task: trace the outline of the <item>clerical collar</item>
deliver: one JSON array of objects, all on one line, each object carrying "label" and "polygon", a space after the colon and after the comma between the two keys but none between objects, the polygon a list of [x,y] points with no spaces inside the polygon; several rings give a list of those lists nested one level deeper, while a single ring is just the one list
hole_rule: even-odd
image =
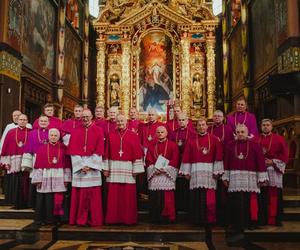
[{"label": "clerical collar", "polygon": [[92,124],[92,123],[91,121],[88,125],[84,125],[84,128],[89,128]]},{"label": "clerical collar", "polygon": [[236,111],[237,114],[241,115],[246,113],[248,111]]},{"label": "clerical collar", "polygon": [[26,128],[26,127],[27,126],[23,127],[18,126],[18,128],[22,130]]},{"label": "clerical collar", "polygon": [[148,121],[149,124],[153,124],[157,122],[156,120],[154,121]]},{"label": "clerical collar", "polygon": [[222,126],[224,124],[221,122],[219,123],[214,123],[213,125],[217,127]]},{"label": "clerical collar", "polygon": [[124,133],[127,129],[127,127],[126,127],[122,129],[117,128],[119,129],[117,130],[121,133]]},{"label": "clerical collar", "polygon": [[270,132],[266,134],[267,133],[263,133],[263,136],[267,137],[268,136],[272,134],[272,131],[270,131]]},{"label": "clerical collar", "polygon": [[45,132],[47,128],[45,128],[39,127],[39,129],[43,131],[44,132]]},{"label": "clerical collar", "polygon": [[207,134],[207,130],[205,133],[199,133],[200,136],[205,136]]},{"label": "clerical collar", "polygon": [[160,143],[165,142],[167,139],[168,138],[165,138],[157,141]]},{"label": "clerical collar", "polygon": [[50,145],[55,146],[58,142],[58,141],[54,143],[49,141],[49,144],[52,144]]},{"label": "clerical collar", "polygon": [[184,130],[188,127],[187,126],[185,127],[179,127],[180,130]]}]

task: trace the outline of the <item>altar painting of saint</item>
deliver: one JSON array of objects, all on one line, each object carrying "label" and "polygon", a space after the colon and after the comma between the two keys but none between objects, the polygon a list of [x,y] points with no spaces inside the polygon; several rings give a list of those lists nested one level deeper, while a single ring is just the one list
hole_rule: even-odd
[{"label": "altar painting of saint", "polygon": [[160,113],[166,112],[166,103],[168,100],[173,98],[173,81],[172,77],[173,73],[172,60],[172,43],[169,37],[161,32],[156,31],[148,34],[142,39],[141,44],[140,64],[139,101],[139,111],[146,112],[150,108],[155,108]]}]

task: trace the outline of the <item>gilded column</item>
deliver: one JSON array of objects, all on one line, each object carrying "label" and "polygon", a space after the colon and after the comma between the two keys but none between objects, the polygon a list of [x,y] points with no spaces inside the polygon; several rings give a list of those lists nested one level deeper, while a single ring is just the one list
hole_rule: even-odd
[{"label": "gilded column", "polygon": [[208,112],[208,116],[207,116],[210,120],[213,116],[213,113],[215,109],[215,87],[216,83],[215,70],[215,38],[212,32],[210,32],[210,33],[207,37],[206,43],[206,47],[207,53],[206,51],[207,65],[207,96]]},{"label": "gilded column", "polygon": [[229,45],[227,35],[227,31],[226,12],[226,4],[223,4],[222,24],[222,33],[223,39],[222,43],[223,53],[223,84],[224,104],[224,111],[226,115],[229,111],[229,97],[230,99],[229,90],[229,76],[228,72],[229,68]]},{"label": "gilded column", "polygon": [[89,61],[89,17],[89,7],[87,1],[85,4],[85,9],[84,28],[84,43],[83,62],[83,100],[85,107],[87,107],[88,95],[88,81]]},{"label": "gilded column", "polygon": [[130,50],[131,46],[130,41],[124,41],[122,44],[122,71],[121,90],[121,108],[124,113],[124,114],[128,114],[130,107],[130,59]]},{"label": "gilded column", "polygon": [[186,35],[182,38],[181,42],[182,60],[181,72],[182,80],[181,86],[182,102],[182,109],[184,113],[190,114],[190,98],[189,94],[190,90],[190,53],[189,55],[190,49],[190,38]]},{"label": "gilded column", "polygon": [[104,41],[97,39],[96,45],[97,47],[97,76],[96,74],[97,80],[96,78],[97,94],[96,104],[97,106],[99,105],[105,107],[105,61],[106,58],[105,57],[106,43]]}]

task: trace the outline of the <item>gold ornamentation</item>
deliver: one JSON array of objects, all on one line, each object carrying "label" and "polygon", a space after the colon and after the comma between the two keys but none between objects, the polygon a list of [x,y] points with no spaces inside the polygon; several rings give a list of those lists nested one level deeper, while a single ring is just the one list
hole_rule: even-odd
[{"label": "gold ornamentation", "polygon": [[190,86],[190,56],[189,52],[190,46],[190,40],[187,36],[181,40],[182,58],[181,72],[182,80],[182,106],[182,110],[188,114],[189,114],[190,106],[189,88]]},{"label": "gold ornamentation", "polygon": [[17,81],[20,81],[21,73],[22,62],[18,59],[12,55],[5,51],[1,51],[0,54],[0,74],[6,75],[7,76]]},{"label": "gold ornamentation", "polygon": [[[92,23],[98,35],[97,44],[98,51],[97,58],[97,104],[109,106],[109,98],[105,99],[105,95],[106,84],[110,84],[106,81],[113,74],[120,76],[120,87],[121,91],[120,96],[121,109],[124,113],[128,112],[130,107],[139,107],[140,63],[140,41],[146,34],[154,30],[158,30],[169,36],[172,42],[173,66],[173,78],[174,98],[179,99],[182,105],[183,111],[191,114],[192,107],[191,98],[191,88],[193,76],[198,72],[200,75],[200,83],[196,86],[203,86],[203,107],[199,108],[197,115],[206,115],[209,108],[211,115],[215,107],[215,72],[213,68],[215,63],[214,55],[215,29],[218,24],[218,20],[212,13],[211,3],[204,1],[180,0],[139,0],[135,1],[131,0],[127,1],[123,0],[107,0],[102,6],[102,10],[100,16]],[[200,55],[200,63],[193,65],[193,56],[190,52],[190,46],[191,42],[195,42],[194,34],[202,34],[202,38],[197,40],[205,46],[208,40],[212,40],[208,46],[207,56],[208,66],[211,61],[210,74],[205,62],[205,54]],[[118,38],[113,42],[122,46],[122,53],[111,53],[108,49],[108,55],[105,54],[107,46],[112,44],[111,35]],[[118,62],[114,65],[110,62]]]},{"label": "gold ornamentation", "polygon": [[122,78],[121,87],[122,91],[121,96],[121,108],[123,112],[127,114],[129,112],[130,106],[130,97],[129,99],[130,93],[130,66],[129,68],[130,62],[130,49],[131,45],[129,41],[125,41],[127,42],[122,43]]},{"label": "gold ornamentation", "polygon": [[104,106],[105,104],[105,52],[106,46],[105,42],[101,41],[98,40],[96,44],[97,46],[98,51],[97,54],[97,87],[97,105],[99,105]]},{"label": "gold ornamentation", "polygon": [[215,37],[212,37],[208,39],[207,40],[206,44],[207,48],[207,55],[206,53],[207,59],[207,91],[208,115],[209,120],[213,117],[213,113],[215,108],[215,79],[216,81],[215,72],[215,50],[214,52],[215,46]]}]

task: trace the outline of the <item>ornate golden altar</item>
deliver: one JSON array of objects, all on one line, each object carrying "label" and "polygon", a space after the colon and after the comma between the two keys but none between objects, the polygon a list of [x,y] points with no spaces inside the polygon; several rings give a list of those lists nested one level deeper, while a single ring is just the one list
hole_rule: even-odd
[{"label": "ornate golden altar", "polygon": [[126,115],[131,107],[136,107],[140,113],[145,113],[149,107],[154,107],[163,115],[166,111],[166,106],[169,100],[180,100],[183,110],[193,118],[204,116],[211,118],[215,107],[215,29],[218,23],[217,19],[212,13],[212,1],[204,0],[107,0],[100,7],[100,16],[92,23],[97,33],[97,104],[105,107],[118,106]]}]

